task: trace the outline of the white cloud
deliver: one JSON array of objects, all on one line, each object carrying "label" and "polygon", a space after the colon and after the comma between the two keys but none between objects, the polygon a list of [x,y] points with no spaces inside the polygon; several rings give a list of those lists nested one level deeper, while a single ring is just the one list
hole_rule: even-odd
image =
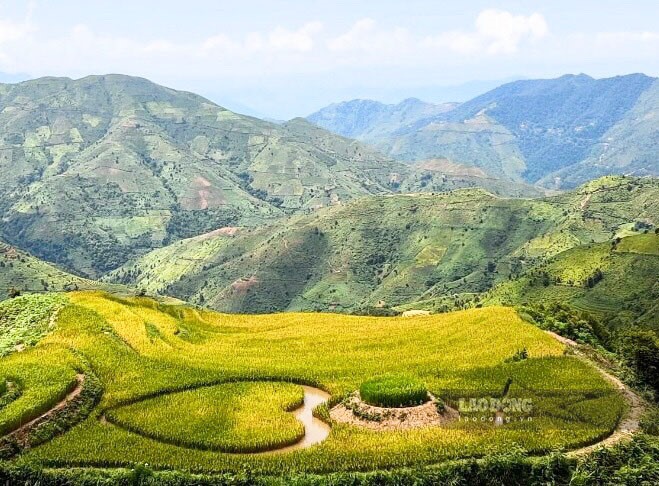
[{"label": "white cloud", "polygon": [[489,9],[480,13],[476,21],[477,33],[481,38],[489,53],[494,54],[502,53],[506,54],[516,52],[522,40],[529,39],[540,39],[548,34],[548,26],[543,16],[537,13],[527,16],[510,14],[510,12]]},{"label": "white cloud", "polygon": [[18,21],[0,18],[0,66],[5,66],[12,69],[12,57],[8,51],[8,45],[22,41],[32,34],[36,29],[31,20],[35,7],[35,3],[29,2],[27,9],[26,14],[23,20]]},{"label": "white cloud", "polygon": [[438,54],[445,57],[455,54],[462,55],[500,55],[513,54],[520,50],[526,41],[536,41],[548,35],[549,29],[545,19],[539,12],[528,15],[515,15],[506,11],[489,9],[481,11],[475,20],[474,30],[468,31],[461,30],[447,31],[425,36],[412,35],[408,29],[401,27],[382,29],[373,18],[365,18],[354,23],[348,31],[328,40],[326,44],[329,51],[336,54],[351,55],[367,53],[383,59],[391,60],[392,55],[408,55],[421,58]]},{"label": "white cloud", "polygon": [[389,55],[396,52],[400,52],[411,47],[410,44],[414,41],[411,37],[407,29],[401,27],[397,27],[390,30],[379,29],[377,22],[369,17],[356,21],[351,28],[346,32],[336,37],[327,40],[326,45],[329,51],[335,53],[346,53],[351,54],[358,53],[377,53]]},{"label": "white cloud", "polygon": [[232,37],[222,33],[207,38],[197,43],[175,42],[165,39],[158,39],[143,41],[131,38],[99,34],[87,25],[81,24],[69,28],[68,32],[57,37],[45,39],[37,27],[27,24],[20,24],[0,19],[0,71],[13,72],[25,72],[35,75],[55,74],[82,75],[93,72],[113,72],[140,73],[144,75],[157,75],[178,72],[183,69],[193,75],[206,74],[216,74],[223,69],[230,72],[240,68],[250,73],[262,63],[289,68],[300,54],[307,55],[314,50],[317,38],[323,27],[320,22],[309,22],[296,29],[290,29],[278,26],[268,31],[246,33],[242,38]]},{"label": "white cloud", "polygon": [[267,33],[253,32],[246,34],[242,40],[233,39],[223,33],[208,38],[198,46],[190,45],[190,50],[204,56],[219,56],[223,57],[251,55],[255,53],[280,52],[293,52],[304,53],[312,51],[315,45],[315,37],[322,31],[323,25],[319,22],[308,22],[295,31],[279,26]]},{"label": "white cloud", "polygon": [[373,38],[377,24],[376,21],[370,18],[365,18],[358,21],[345,33],[335,38],[329,40],[327,44],[329,49],[332,51],[342,51],[351,50],[357,48],[363,48],[368,44],[369,40]]},{"label": "white cloud", "polygon": [[17,23],[0,19],[0,46],[9,42],[21,40],[35,29],[28,23]]},{"label": "white cloud", "polygon": [[512,54],[518,51],[523,41],[540,39],[546,36],[549,31],[547,23],[543,16],[537,12],[528,16],[520,15],[514,15],[510,12],[493,9],[488,9],[481,12],[478,16],[475,23],[476,30],[470,32],[460,31],[445,32],[434,36],[429,36],[423,41],[424,45],[430,47],[447,48],[461,54],[488,54],[492,55],[507,54]]},{"label": "white cloud", "polygon": [[314,36],[322,30],[322,24],[319,22],[309,22],[297,30],[293,31],[278,27],[270,33],[268,38],[270,47],[276,49],[304,52],[308,52],[312,50],[314,46]]}]

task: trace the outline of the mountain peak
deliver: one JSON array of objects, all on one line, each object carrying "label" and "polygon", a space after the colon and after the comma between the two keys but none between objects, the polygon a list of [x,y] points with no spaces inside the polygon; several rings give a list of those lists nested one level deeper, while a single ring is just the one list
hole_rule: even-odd
[{"label": "mountain peak", "polygon": [[414,105],[427,104],[418,98],[412,97],[408,97],[398,104],[401,105]]},{"label": "mountain peak", "polygon": [[557,79],[577,79],[590,80],[594,80],[594,78],[584,73],[581,73],[577,74],[566,74],[562,76],[561,76]]}]

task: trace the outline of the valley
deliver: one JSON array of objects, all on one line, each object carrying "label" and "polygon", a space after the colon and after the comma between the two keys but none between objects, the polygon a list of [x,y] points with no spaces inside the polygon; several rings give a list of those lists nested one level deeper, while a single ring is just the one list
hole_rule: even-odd
[{"label": "valley", "polygon": [[308,117],[275,123],[235,113],[203,97],[130,76],[108,75],[77,79],[49,77],[0,86],[0,482],[11,484],[269,485],[306,484],[605,484],[603,476],[659,479],[657,438],[659,383],[659,173],[657,162],[656,78],[637,74],[597,80],[585,75],[512,82],[466,102],[427,103],[411,97],[396,105],[363,100],[334,104]]},{"label": "valley", "polygon": [[[609,253],[612,241],[619,237],[644,233],[646,223],[653,233],[659,220],[659,186],[656,179],[609,177],[592,182],[574,191],[542,199],[511,199],[498,197],[481,190],[459,190],[447,193],[367,197],[345,205],[326,209],[307,216],[296,216],[269,227],[220,231],[182,241],[154,251],[107,275],[106,281],[134,286],[156,293],[160,292],[223,311],[238,312],[269,312],[286,310],[355,311],[361,308],[405,306],[414,308],[417,301],[444,300],[432,310],[452,310],[463,294],[471,297],[498,288],[499,297],[485,297],[514,305],[528,300],[526,296],[503,297],[506,288],[517,288],[529,273],[540,272],[551,258],[567,258],[576,251]],[[640,265],[649,265],[644,274],[637,274],[639,295],[656,287],[654,249],[647,254],[634,254]],[[603,280],[594,285],[593,292],[625,279],[624,272],[613,271],[626,265],[616,262],[610,275],[602,262]],[[571,280],[576,292],[586,284],[580,279],[564,277],[565,283]],[[649,247],[656,249],[659,240],[654,234],[646,237]]]}]

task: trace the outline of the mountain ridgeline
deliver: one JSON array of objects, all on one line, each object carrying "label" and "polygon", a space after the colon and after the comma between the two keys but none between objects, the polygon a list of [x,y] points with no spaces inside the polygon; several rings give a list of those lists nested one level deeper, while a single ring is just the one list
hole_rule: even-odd
[{"label": "mountain ridgeline", "polygon": [[395,163],[356,143],[295,122],[281,126],[234,114],[194,94],[173,91],[142,79],[119,76],[101,76],[77,80],[49,78],[0,87],[0,153],[3,232],[5,239],[49,260],[89,275],[97,275],[121,264],[127,258],[181,237],[187,237],[228,224],[252,225],[280,216],[290,209],[384,191]]},{"label": "mountain ridgeline", "polygon": [[[612,174],[659,175],[659,161],[656,156],[659,145],[659,80],[639,74],[597,80],[583,74],[563,76],[557,79],[516,81],[502,86],[462,104],[433,105],[420,102],[414,104],[419,107],[410,117],[380,116],[384,106],[366,101],[347,102],[322,109],[308,118],[312,122],[339,133],[347,133],[400,160],[412,163],[437,159],[447,160],[453,163],[478,168],[493,176],[532,183],[551,188],[571,188],[598,177]],[[367,126],[355,128],[355,118],[372,120]],[[405,102],[395,108],[404,112]]]},{"label": "mountain ridgeline", "polygon": [[[178,242],[150,253],[108,275],[108,281],[133,285],[155,293],[166,293],[223,311],[240,312],[265,312],[289,310],[322,310],[355,311],[363,308],[392,307],[408,304],[413,307],[432,301],[434,310],[448,310],[463,301],[491,291],[501,285],[524,278],[567,250],[600,243],[606,249],[618,238],[653,232],[659,223],[659,180],[651,178],[609,177],[592,182],[574,191],[543,199],[514,199],[500,198],[481,190],[467,189],[438,194],[372,196],[258,229],[226,229]],[[643,284],[638,283],[634,288],[656,288],[656,276],[650,269],[642,274]],[[589,274],[579,278],[551,282],[582,289]],[[519,299],[499,299],[511,305],[528,300],[516,286]],[[611,280],[603,264],[604,278],[596,284],[603,287]],[[657,267],[659,257],[649,250],[647,258]]]},{"label": "mountain ridgeline", "polygon": [[95,278],[146,252],[172,242],[227,226],[256,226],[298,212],[307,212],[362,196],[400,191],[439,190],[480,185],[509,194],[537,195],[538,191],[522,184],[513,186],[468,174],[425,174],[351,139],[343,138],[299,118],[280,125],[233,113],[197,95],[168,89],[141,78],[110,75],[79,79],[45,78],[0,87],[0,215],[2,219],[1,236],[8,242],[81,275]]}]

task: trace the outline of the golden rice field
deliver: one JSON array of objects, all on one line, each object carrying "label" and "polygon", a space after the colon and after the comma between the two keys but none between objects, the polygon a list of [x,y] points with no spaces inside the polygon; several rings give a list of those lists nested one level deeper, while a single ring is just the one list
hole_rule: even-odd
[{"label": "golden rice field", "polygon": [[[76,385],[76,374],[94,375],[103,391],[92,413],[71,428],[39,446],[21,453],[16,461],[56,467],[81,466],[115,467],[147,464],[152,468],[212,472],[250,471],[255,474],[363,470],[435,463],[454,458],[484,455],[520,447],[534,453],[573,448],[596,441],[612,432],[624,408],[623,398],[590,365],[564,353],[563,344],[523,321],[511,308],[495,307],[414,318],[384,318],[305,313],[265,315],[226,315],[175,305],[167,305],[145,298],[121,298],[98,292],[69,293],[69,301],[58,314],[56,329],[33,347],[0,360],[0,383],[15,382],[21,393],[5,405],[0,398],[0,432],[1,436],[52,407]],[[420,380],[431,394],[455,408],[460,402],[499,397],[510,378],[508,397],[532,403],[532,410],[510,414],[510,421],[497,428],[489,411],[465,411],[460,419],[440,427],[379,431],[344,423],[331,423],[331,432],[324,442],[299,451],[255,454],[296,442],[305,432],[290,412],[302,402],[302,384],[314,386],[331,393],[331,407],[375,376],[402,374]],[[315,411],[321,418],[330,421],[326,405]],[[528,359],[512,359],[524,348],[528,353]]]}]

